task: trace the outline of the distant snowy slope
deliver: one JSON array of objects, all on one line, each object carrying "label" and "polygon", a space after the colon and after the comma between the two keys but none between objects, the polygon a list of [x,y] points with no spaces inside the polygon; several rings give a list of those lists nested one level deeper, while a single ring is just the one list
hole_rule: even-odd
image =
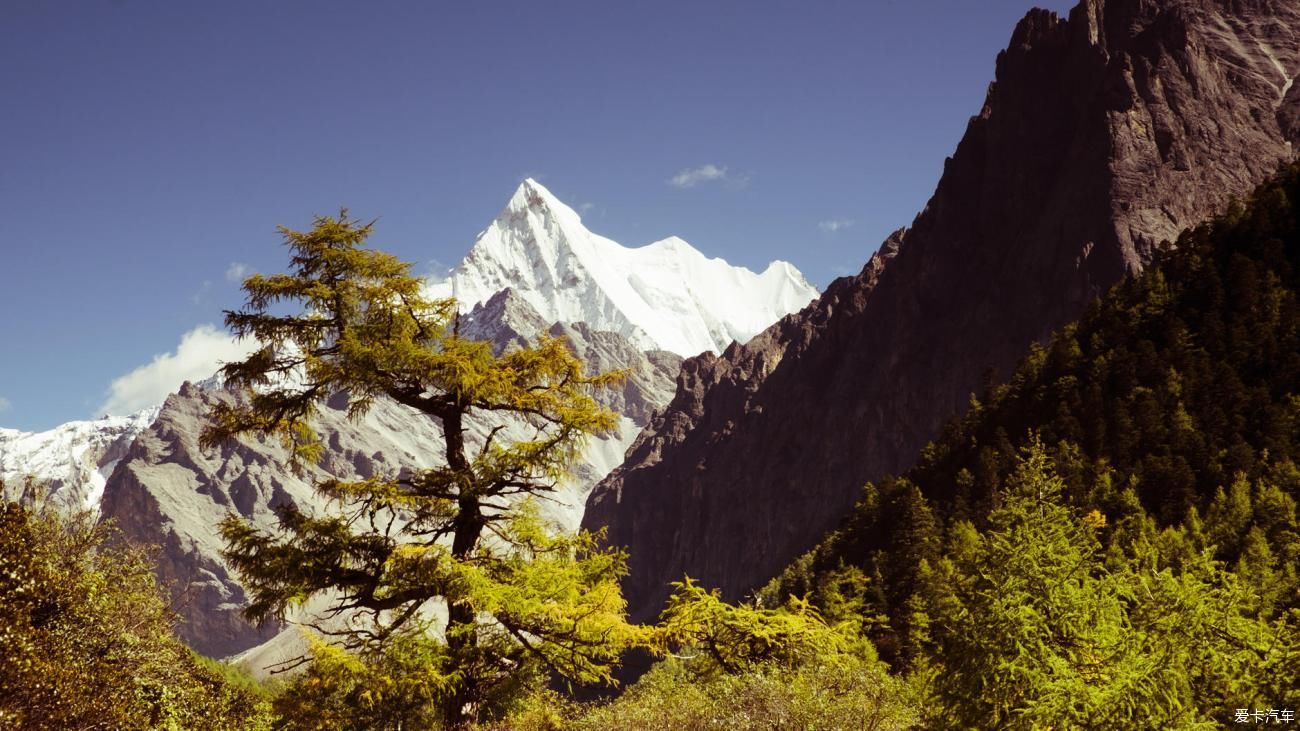
[{"label": "distant snowy slope", "polygon": [[583,322],[595,329],[617,332],[642,348],[667,350],[685,356],[724,350],[733,340],[744,342],[786,314],[799,310],[819,293],[791,264],[775,261],[761,274],[707,257],[680,238],[672,237],[632,250],[586,229],[577,213],[532,179],[524,180],[497,219],[480,234],[472,250],[448,280],[431,288],[436,296],[457,296],[466,312],[509,286],[549,322]]},{"label": "distant snowy slope", "polygon": [[107,479],[136,436],[150,425],[160,410],[154,407],[123,417],[105,417],[95,420],[69,422],[44,432],[29,432],[0,428],[0,479],[6,483],[6,498],[17,497],[27,476],[43,481],[50,491],[50,498],[62,507],[97,509]]}]

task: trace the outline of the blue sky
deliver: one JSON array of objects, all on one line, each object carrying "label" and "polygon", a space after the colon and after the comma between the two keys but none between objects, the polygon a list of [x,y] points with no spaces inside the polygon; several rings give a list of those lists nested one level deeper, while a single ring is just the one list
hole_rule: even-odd
[{"label": "blue sky", "polygon": [[[221,310],[239,305],[235,263],[262,272],[284,267],[275,225],[307,226],[312,215],[348,206],[357,216],[380,219],[372,242],[428,270],[457,263],[524,176],[533,176],[577,209],[592,230],[634,247],[677,234],[707,253],[760,271],[771,258],[791,260],[818,286],[860,267],[889,230],[908,224],[932,192],[943,165],[992,79],[995,56],[1031,3],[1014,0],[803,2],[321,2],[9,1],[0,8],[0,425],[31,430],[140,403],[220,345]],[[1071,2],[1035,3],[1063,13]]]}]

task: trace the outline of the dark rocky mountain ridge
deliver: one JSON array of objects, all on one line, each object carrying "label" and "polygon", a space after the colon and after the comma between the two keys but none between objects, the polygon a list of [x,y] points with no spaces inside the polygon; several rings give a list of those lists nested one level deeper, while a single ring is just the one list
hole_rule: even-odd
[{"label": "dark rocky mountain ridge", "polygon": [[1281,163],[1294,159],[1300,116],[1300,91],[1291,83],[1300,69],[1300,4],[1274,0],[1084,0],[1065,18],[1034,9],[1020,22],[997,62],[984,107],[972,118],[929,203],[907,230],[893,234],[857,276],[837,279],[817,301],[743,345],[685,361],[672,402],[637,439],[624,464],[599,484],[588,499],[584,527],[609,527],[608,541],[631,549],[631,574],[624,585],[635,619],[649,619],[659,611],[669,583],[687,574],[735,599],[769,578],[839,521],[866,481],[905,469],[945,420],[962,412],[984,373],[1009,371],[1028,346],[1077,316],[1087,303],[1127,273],[1141,270],[1159,246],[1265,180]]}]

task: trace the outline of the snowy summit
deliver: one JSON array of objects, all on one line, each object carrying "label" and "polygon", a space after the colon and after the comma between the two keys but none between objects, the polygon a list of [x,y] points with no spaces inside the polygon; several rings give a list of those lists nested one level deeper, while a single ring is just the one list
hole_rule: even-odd
[{"label": "snowy summit", "polygon": [[584,322],[596,329],[618,332],[644,349],[661,349],[689,357],[705,351],[722,352],[733,340],[743,343],[785,315],[800,309],[819,293],[792,264],[776,260],[761,274],[706,256],[678,237],[672,237],[632,250],[586,229],[577,213],[534,180],[526,178],[494,222],[479,235],[470,253],[445,282],[431,286],[433,296],[456,296],[465,313],[509,286],[550,322]]},{"label": "snowy summit", "polygon": [[136,436],[148,428],[159,412],[159,407],[152,407],[125,417],[106,416],[90,421],[71,421],[44,432],[29,432],[0,428],[0,481],[4,481],[6,494],[0,495],[0,499],[17,499],[26,477],[33,477],[43,482],[53,501],[66,508],[97,509],[108,478]]}]

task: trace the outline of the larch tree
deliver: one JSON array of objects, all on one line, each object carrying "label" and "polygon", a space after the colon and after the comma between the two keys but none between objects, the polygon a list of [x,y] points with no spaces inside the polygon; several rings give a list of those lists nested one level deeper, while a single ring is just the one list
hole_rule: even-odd
[{"label": "larch tree", "polygon": [[[473,722],[529,673],[550,673],[572,683],[609,682],[620,653],[640,635],[628,622],[619,583],[627,562],[622,552],[600,548],[591,534],[551,534],[531,502],[554,491],[590,436],[612,431],[618,417],[593,400],[595,390],[618,383],[622,372],[589,375],[562,339],[542,336],[536,345],[494,355],[490,344],[459,336],[454,301],[428,299],[408,263],[364,246],[373,226],[350,219],[345,209],[338,217],[318,216],[309,232],[279,229],[291,254],[290,272],[245,279],[246,306],[226,313],[226,324],[236,336],[256,339],[262,346],[245,360],[224,365],[221,376],[242,398],[215,406],[202,439],[209,447],[246,433],[281,437],[301,464],[323,456],[312,422],[322,400],[346,392],[349,416],[360,417],[379,399],[391,399],[442,425],[442,466],[406,474],[320,482],[316,488],[336,509],[314,513],[290,504],[276,506],[279,531],[262,531],[232,515],[222,525],[227,558],[251,595],[246,615],[254,621],[278,618],[316,596],[330,597],[328,616],[354,617],[335,632],[335,643],[361,659],[377,658],[366,673],[353,673],[350,692],[373,713],[375,729],[405,727],[385,722],[385,693],[406,684],[375,669],[396,666],[422,675],[398,705],[421,705],[453,728]],[[467,441],[467,421],[475,417],[495,424],[480,445]],[[527,428],[529,437],[508,443],[501,437],[507,421]],[[400,647],[401,663],[384,654]]]},{"label": "larch tree", "polygon": [[935,723],[973,728],[1182,729],[1218,728],[1230,719],[1233,707],[1274,703],[1259,690],[1269,681],[1268,662],[1285,667],[1287,659],[1269,649],[1278,647],[1277,630],[1252,616],[1252,591],[1206,555],[1177,550],[1195,557],[1194,565],[1174,569],[1161,546],[1181,539],[1182,528],[1158,532],[1149,515],[1134,516],[1142,525],[1129,539],[1120,533],[1108,566],[1100,539],[1107,522],[1098,510],[1080,516],[1063,502],[1063,481],[1035,435],[1006,484],[1001,505],[990,512],[987,531],[979,534],[969,522],[954,525],[946,557],[922,571],[924,602],[934,640],[928,658],[938,707]]}]

